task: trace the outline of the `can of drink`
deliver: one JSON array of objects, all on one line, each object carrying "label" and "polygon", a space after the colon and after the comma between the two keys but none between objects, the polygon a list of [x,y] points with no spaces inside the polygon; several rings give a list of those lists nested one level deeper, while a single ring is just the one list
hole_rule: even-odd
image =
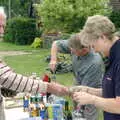
[{"label": "can of drink", "polygon": [[29,115],[31,117],[35,117],[39,116],[39,109],[37,105],[35,104],[30,104],[30,108]]},{"label": "can of drink", "polygon": [[24,112],[28,111],[29,105],[29,96],[25,95],[23,98],[23,104]]},{"label": "can of drink", "polygon": [[53,119],[53,108],[51,104],[47,104],[47,106],[45,107],[47,107],[48,119],[51,119],[49,120]]},{"label": "can of drink", "polygon": [[64,110],[65,110],[66,100],[65,99],[62,99],[58,100],[54,103],[57,104],[61,104],[63,109]]},{"label": "can of drink", "polygon": [[43,109],[39,111],[40,113],[40,117],[44,120],[45,118],[45,111],[46,113],[45,109]]},{"label": "can of drink", "polygon": [[49,104],[47,105],[48,119],[53,120],[63,120],[63,114],[62,105],[58,104]]},{"label": "can of drink", "polygon": [[63,118],[63,114],[62,105],[58,104],[54,104],[56,105],[53,105],[53,114],[54,120],[62,120]]}]

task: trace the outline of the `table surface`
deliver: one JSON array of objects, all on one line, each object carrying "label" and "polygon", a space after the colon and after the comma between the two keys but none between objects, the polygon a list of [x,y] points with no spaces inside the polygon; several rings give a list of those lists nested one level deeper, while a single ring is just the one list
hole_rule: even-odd
[{"label": "table surface", "polygon": [[27,118],[29,118],[29,116],[28,112],[23,112],[23,107],[21,107],[19,108],[5,109],[5,112],[6,120],[21,120]]}]

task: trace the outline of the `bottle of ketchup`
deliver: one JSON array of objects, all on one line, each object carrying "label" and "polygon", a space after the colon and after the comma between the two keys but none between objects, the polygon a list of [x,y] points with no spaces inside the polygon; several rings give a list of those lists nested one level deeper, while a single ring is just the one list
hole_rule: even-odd
[{"label": "bottle of ketchup", "polygon": [[[49,75],[48,74],[44,74],[43,79],[41,79],[45,82],[51,82],[51,79]],[[46,100],[47,102],[48,98],[51,94],[51,93],[46,92],[48,93],[43,93],[44,98],[46,95]]]}]

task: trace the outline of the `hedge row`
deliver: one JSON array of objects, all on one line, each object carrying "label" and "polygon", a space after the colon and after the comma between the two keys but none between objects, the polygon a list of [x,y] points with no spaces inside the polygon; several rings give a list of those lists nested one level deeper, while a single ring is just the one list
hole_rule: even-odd
[{"label": "hedge row", "polygon": [[21,45],[31,44],[36,36],[38,32],[37,33],[36,26],[36,21],[32,19],[28,18],[18,17],[14,18],[13,18],[7,21],[6,29],[5,30],[4,41],[5,41]]},{"label": "hedge row", "polygon": [[111,13],[109,18],[111,19],[111,20],[115,25],[118,31],[119,29],[120,31],[120,11],[112,11],[112,13]]},{"label": "hedge row", "polygon": [[[41,33],[41,31],[38,31],[36,28],[36,21],[34,19],[19,17],[15,17],[17,18],[13,18],[7,21],[6,29],[5,30],[4,41],[10,42],[13,43],[22,45],[31,44],[34,40],[35,39],[33,38],[40,37]],[[113,22],[115,25],[118,31],[119,29],[120,31],[120,11],[113,11],[109,16],[109,17]],[[81,25],[81,29],[82,28],[84,24],[83,20],[84,22],[85,20],[84,21],[82,17],[81,20],[78,21],[81,23],[77,23],[74,25],[74,29],[76,28],[75,26],[79,24],[80,27]]]}]

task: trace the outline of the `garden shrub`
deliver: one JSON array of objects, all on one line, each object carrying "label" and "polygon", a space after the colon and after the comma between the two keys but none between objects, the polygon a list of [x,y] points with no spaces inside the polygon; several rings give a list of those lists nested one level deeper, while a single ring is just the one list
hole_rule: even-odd
[{"label": "garden shrub", "polygon": [[21,45],[31,44],[36,36],[37,31],[36,28],[36,23],[34,19],[27,18],[21,17],[14,17],[16,18],[12,18],[11,20],[8,20],[5,31],[4,40],[8,42],[10,42]]},{"label": "garden shrub", "polygon": [[115,25],[118,31],[119,29],[120,31],[120,10],[115,10],[117,11],[113,10],[110,15],[109,17],[111,20]]},{"label": "garden shrub", "polygon": [[71,34],[67,33],[62,33],[60,37],[60,39],[65,40],[70,38]]},{"label": "garden shrub", "polygon": [[32,48],[41,48],[42,47],[42,43],[43,43],[41,39],[38,37],[37,36],[34,40],[34,41],[31,45]]},{"label": "garden shrub", "polygon": [[15,39],[15,34],[14,36],[15,33],[15,29],[13,29],[14,27],[14,23],[12,19],[8,20],[5,28],[4,41],[14,43]]}]

